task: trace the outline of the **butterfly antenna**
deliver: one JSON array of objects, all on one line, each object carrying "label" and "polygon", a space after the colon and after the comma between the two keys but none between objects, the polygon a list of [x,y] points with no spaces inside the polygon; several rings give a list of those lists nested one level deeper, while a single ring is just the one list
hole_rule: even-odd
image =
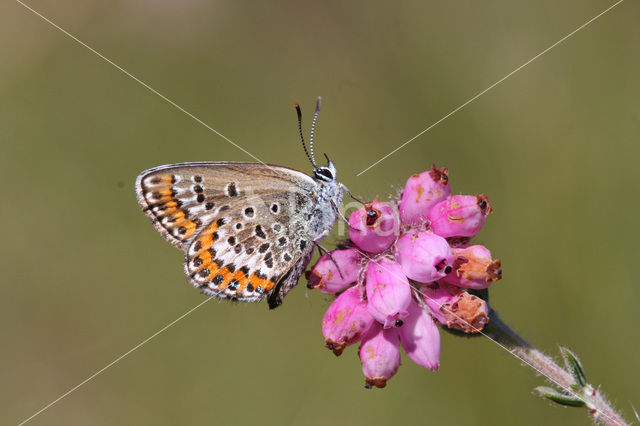
[{"label": "butterfly antenna", "polygon": [[321,105],[321,97],[318,97],[317,99],[315,112],[314,113],[311,129],[310,136],[310,146],[311,156],[313,160],[314,166],[315,164],[315,159],[313,145],[314,135],[317,118],[319,114]]},{"label": "butterfly antenna", "polygon": [[302,119],[301,109],[298,103],[296,103],[295,106],[297,112],[298,122],[298,127],[301,140],[303,148],[309,160],[315,168],[317,167],[314,160],[313,160],[311,156],[310,156],[305,143],[303,134],[301,121]]}]

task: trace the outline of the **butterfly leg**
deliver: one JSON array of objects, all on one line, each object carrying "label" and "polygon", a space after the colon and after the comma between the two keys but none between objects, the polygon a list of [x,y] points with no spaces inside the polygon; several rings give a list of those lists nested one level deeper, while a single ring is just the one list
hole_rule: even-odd
[{"label": "butterfly leg", "polygon": [[333,257],[330,251],[329,251],[318,243],[314,241],[314,244],[318,249],[321,255],[323,254],[327,254],[338,270],[339,273],[342,279],[343,278],[344,280],[344,277],[339,266],[336,261]]},{"label": "butterfly leg", "polygon": [[358,202],[364,205],[365,204],[366,204],[365,202],[354,196],[344,184],[340,183],[339,185],[343,190],[345,192],[353,199]]},{"label": "butterfly leg", "polygon": [[351,226],[348,220],[340,211],[338,207],[334,202],[335,201],[331,200],[331,204],[337,215],[340,219],[346,223],[350,230],[351,229],[360,232],[360,230]]}]

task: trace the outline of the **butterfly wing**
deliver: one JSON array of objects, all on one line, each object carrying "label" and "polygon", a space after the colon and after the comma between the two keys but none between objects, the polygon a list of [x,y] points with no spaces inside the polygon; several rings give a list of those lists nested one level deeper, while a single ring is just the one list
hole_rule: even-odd
[{"label": "butterfly wing", "polygon": [[251,163],[184,163],[154,168],[142,173],[137,179],[136,188],[140,205],[166,239],[186,252],[185,271],[191,283],[207,294],[246,301],[260,301],[275,290],[280,280],[296,280],[308,262],[313,248],[313,242],[318,237],[307,225],[313,213],[316,182],[305,174],[288,168]]}]

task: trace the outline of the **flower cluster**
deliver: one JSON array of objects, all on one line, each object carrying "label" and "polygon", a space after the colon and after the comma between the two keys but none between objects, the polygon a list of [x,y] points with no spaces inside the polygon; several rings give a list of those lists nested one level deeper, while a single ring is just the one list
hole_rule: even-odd
[{"label": "flower cluster", "polygon": [[440,354],[440,336],[437,323],[469,333],[478,333],[489,321],[487,303],[464,289],[485,289],[494,281],[501,278],[500,260],[493,260],[488,249],[480,245],[470,245],[470,239],[480,231],[491,208],[485,195],[451,195],[447,169],[433,168],[409,178],[399,199],[389,204],[375,200],[352,213],[349,218],[349,239],[341,248],[324,254],[307,274],[309,288],[337,295],[324,315],[322,326],[326,347],[339,356],[347,346],[360,342],[359,353],[367,387],[384,387],[388,379],[395,375],[400,364],[400,343],[412,361],[430,370],[438,370]]}]

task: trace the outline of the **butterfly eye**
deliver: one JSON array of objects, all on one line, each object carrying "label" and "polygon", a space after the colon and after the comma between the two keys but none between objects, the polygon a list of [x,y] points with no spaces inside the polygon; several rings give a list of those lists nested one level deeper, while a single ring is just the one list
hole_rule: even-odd
[{"label": "butterfly eye", "polygon": [[329,168],[323,168],[325,167],[321,168],[318,168],[314,171],[316,176],[318,179],[327,180],[333,180],[335,179],[333,173]]}]

